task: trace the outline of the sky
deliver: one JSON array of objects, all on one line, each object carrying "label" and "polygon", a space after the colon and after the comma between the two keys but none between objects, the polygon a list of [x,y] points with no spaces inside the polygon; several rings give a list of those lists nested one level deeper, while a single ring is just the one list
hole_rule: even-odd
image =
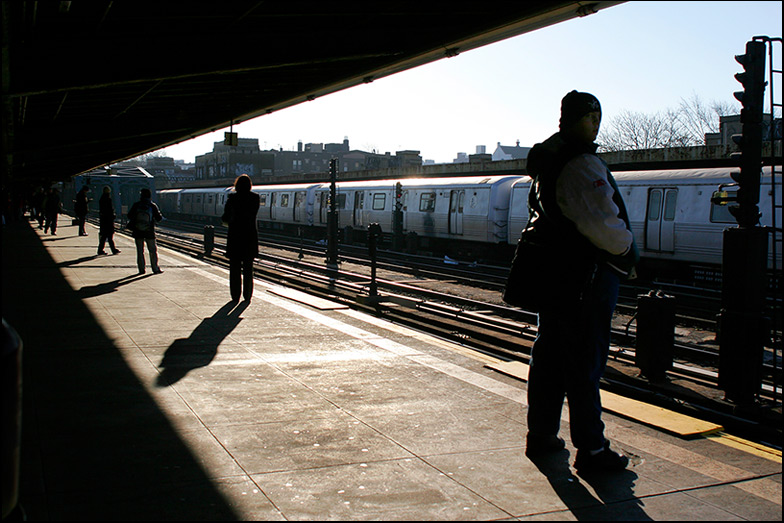
[{"label": "sky", "polygon": [[[421,66],[250,120],[234,126],[240,138],[258,138],[261,149],[297,150],[297,143],[339,143],[348,137],[351,149],[394,153],[401,150],[418,150],[424,160],[450,164],[460,151],[473,155],[482,144],[491,155],[498,144],[530,147],[557,132],[561,98],[572,89],[593,93],[602,103],[603,124],[624,111],[651,114],[679,107],[681,101],[698,97],[703,103],[719,102],[738,105],[732,94],[742,88],[733,75],[743,70],[733,57],[745,53],[745,44],[755,36],[782,37],[782,2],[778,1],[674,1],[631,1],[599,11],[591,16],[570,20]],[[224,129],[163,149],[160,153],[193,163],[195,156],[211,152],[215,141],[222,141]],[[781,43],[773,45],[776,68],[781,70]]]}]

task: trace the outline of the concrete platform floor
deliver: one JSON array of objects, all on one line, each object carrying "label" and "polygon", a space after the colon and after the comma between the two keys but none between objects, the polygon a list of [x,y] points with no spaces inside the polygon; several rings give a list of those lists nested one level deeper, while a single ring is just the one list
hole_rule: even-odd
[{"label": "concrete platform floor", "polygon": [[568,449],[547,459],[533,462],[524,456],[526,382],[486,367],[498,362],[460,347],[349,309],[288,299],[258,280],[252,302],[230,303],[226,271],[161,248],[162,275],[137,274],[132,240],[117,234],[119,255],[97,256],[97,229],[81,238],[62,216],[57,236],[45,235],[28,223],[11,223],[3,229],[3,316],[23,338],[24,378],[20,500],[29,520],[584,520],[782,520],[781,454],[719,433],[685,439],[630,418],[606,413],[607,437],[632,460],[627,472],[585,479],[574,474],[566,408],[562,425]]}]

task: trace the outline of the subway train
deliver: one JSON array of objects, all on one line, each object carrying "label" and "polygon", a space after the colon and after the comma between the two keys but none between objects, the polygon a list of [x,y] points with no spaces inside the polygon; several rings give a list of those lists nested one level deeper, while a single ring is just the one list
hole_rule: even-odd
[{"label": "subway train", "polygon": [[[518,175],[336,182],[336,203],[339,226],[346,242],[365,238],[368,224],[378,223],[387,239],[392,235],[395,205],[402,211],[402,230],[409,248],[449,255],[487,259],[495,254],[508,260],[528,217],[527,200],[530,177]],[[734,168],[691,169],[618,172],[614,175],[629,212],[631,226],[643,259],[648,267],[693,271],[694,267],[717,267],[721,265],[723,230],[737,224],[728,207],[712,203],[711,197],[719,188],[731,193],[737,189],[730,175]],[[330,183],[304,183],[285,185],[254,186],[252,190],[260,195],[259,227],[308,235],[315,238],[325,237],[329,207]],[[158,201],[165,216],[218,224],[231,187],[190,189],[169,189],[158,192]],[[771,226],[772,199],[771,169],[766,167],[762,174],[759,206],[762,226]],[[775,203],[781,204],[781,183],[777,179]],[[781,209],[776,210],[776,226],[781,227]],[[781,268],[781,251],[776,254],[776,267]]]}]

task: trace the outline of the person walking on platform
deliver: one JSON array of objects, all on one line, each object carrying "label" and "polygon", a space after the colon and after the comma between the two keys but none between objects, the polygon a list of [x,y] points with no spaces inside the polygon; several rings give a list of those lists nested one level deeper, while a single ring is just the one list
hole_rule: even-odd
[{"label": "person walking on platform", "polygon": [[36,190],[32,198],[31,204],[32,208],[32,216],[34,220],[38,222],[38,229],[43,229],[44,223],[44,214],[43,205],[46,195],[43,187],[36,188]]},{"label": "person walking on platform", "polygon": [[116,215],[111,195],[111,188],[108,186],[104,186],[102,195],[99,200],[99,236],[98,255],[105,255],[104,247],[107,241],[113,254],[118,254],[122,251],[116,248],[113,237],[115,230],[115,222]]},{"label": "person walking on platform", "polygon": [[80,236],[87,236],[87,233],[85,229],[85,224],[88,211],[88,204],[90,200],[87,195],[90,189],[88,185],[84,185],[76,195],[74,211],[77,218]]},{"label": "person walking on platform", "polygon": [[227,244],[227,255],[230,260],[230,294],[232,300],[238,301],[241,293],[246,301],[251,299],[254,287],[253,272],[253,263],[259,252],[258,244],[257,215],[260,204],[260,199],[259,195],[251,191],[252,183],[250,177],[246,174],[242,174],[235,180],[234,191],[228,196],[222,217],[222,221],[228,225]]},{"label": "person walking on platform", "polygon": [[[596,140],[601,120],[601,108],[598,99],[589,93],[571,91],[562,100],[559,132],[531,149],[527,162],[528,173],[533,179],[529,196],[529,221],[527,226],[559,246],[566,246],[567,256],[585,267],[585,281],[578,283],[579,290],[568,295],[555,306],[539,308],[538,334],[533,346],[528,389],[528,428],[526,454],[532,458],[564,449],[564,442],[558,435],[564,397],[569,402],[570,436],[577,451],[574,466],[579,473],[623,470],[628,463],[628,457],[613,451],[604,436],[599,385],[608,358],[611,322],[617,298],[620,278],[629,279],[636,277],[635,266],[639,258],[623,200],[608,167],[596,154]],[[556,293],[563,274],[530,275],[534,278],[547,278],[548,284]]]},{"label": "person walking on platform", "polygon": [[139,274],[145,274],[144,246],[147,245],[150,257],[150,263],[153,273],[158,274],[163,273],[158,264],[157,247],[155,233],[155,223],[161,221],[163,217],[157,205],[151,199],[152,195],[150,189],[144,187],[141,191],[140,200],[134,203],[128,213],[128,226],[131,231],[135,241],[137,254],[137,265]]},{"label": "person walking on platform", "polygon": [[44,204],[45,223],[44,228],[44,233],[47,233],[50,229],[52,235],[56,235],[58,215],[62,210],[62,204],[58,188],[51,188],[45,199]]}]

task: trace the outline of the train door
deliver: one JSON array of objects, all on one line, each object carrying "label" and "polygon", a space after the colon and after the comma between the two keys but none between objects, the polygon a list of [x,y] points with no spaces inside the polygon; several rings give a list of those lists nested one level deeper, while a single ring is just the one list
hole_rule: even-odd
[{"label": "train door", "polygon": [[363,227],[363,222],[364,198],[365,194],[363,190],[359,190],[355,192],[354,198],[353,219],[353,227]]},{"label": "train door", "polygon": [[320,210],[319,215],[321,224],[328,224],[329,202],[329,191],[323,191],[319,193],[319,198]]},{"label": "train door", "polygon": [[448,222],[448,228],[449,234],[462,235],[463,233],[463,209],[465,193],[465,190],[452,190],[450,193],[450,202]]},{"label": "train door", "polygon": [[646,250],[674,252],[674,222],[676,213],[677,189],[673,188],[654,188],[649,190],[647,213],[645,244]]},{"label": "train door", "polygon": [[306,214],[305,204],[306,202],[306,191],[299,191],[294,193],[294,201],[293,218],[295,223],[301,223],[305,220]]}]

